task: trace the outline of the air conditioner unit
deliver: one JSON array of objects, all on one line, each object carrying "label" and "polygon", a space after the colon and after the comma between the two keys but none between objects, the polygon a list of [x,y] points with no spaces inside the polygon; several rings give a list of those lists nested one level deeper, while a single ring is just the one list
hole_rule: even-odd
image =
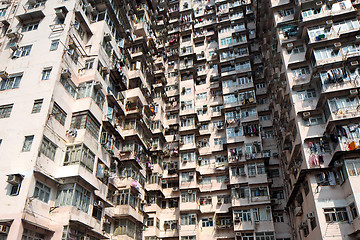
[{"label": "air conditioner unit", "polygon": [[322,1],[319,1],[315,3],[315,8],[319,9],[320,8],[322,7],[323,3]]},{"label": "air conditioner unit", "polygon": [[333,21],[331,20],[327,20],[326,22],[325,29],[330,29],[333,24]]},{"label": "air conditioner unit", "polygon": [[66,136],[74,138],[77,136],[77,130],[75,129],[70,129],[66,131]]},{"label": "air conditioner unit", "polygon": [[310,219],[314,218],[315,216],[313,212],[309,212],[311,213],[307,213],[307,218]]},{"label": "air conditioner unit", "polygon": [[358,94],[358,90],[356,89],[351,89],[350,92],[350,96],[356,96]]},{"label": "air conditioner unit", "polygon": [[105,33],[104,36],[104,40],[108,42],[111,41],[111,37],[112,38],[110,33]]},{"label": "air conditioner unit", "polygon": [[17,58],[21,57],[22,51],[20,50],[16,50],[12,53],[11,58]]},{"label": "air conditioner unit", "polygon": [[69,49],[66,51],[68,55],[73,56],[75,51],[74,49]]},{"label": "air conditioner unit", "polygon": [[305,120],[309,119],[310,115],[311,115],[310,112],[304,112],[303,115],[303,119]]},{"label": "air conditioner unit", "polygon": [[338,160],[337,159],[334,163],[335,168],[336,167],[340,167],[343,166],[344,163],[342,161]]},{"label": "air conditioner unit", "polygon": [[100,144],[102,144],[102,145],[107,143],[108,141],[108,136],[107,132],[102,132],[101,135]]},{"label": "air conditioner unit", "polygon": [[358,44],[360,41],[360,35],[356,35],[355,38],[355,40]]},{"label": "air conditioner unit", "polygon": [[104,208],[104,203],[101,201],[96,201],[94,205],[101,208]]},{"label": "air conditioner unit", "polygon": [[9,29],[6,33],[6,36],[11,39],[16,38],[18,38],[20,34],[19,34],[17,30],[13,29]]},{"label": "air conditioner unit", "polygon": [[14,51],[18,49],[19,47],[18,43],[16,42],[12,42],[9,44],[9,48]]},{"label": "air conditioner unit", "polygon": [[288,43],[286,46],[286,48],[288,52],[292,50],[294,46],[294,44],[292,43]]},{"label": "air conditioner unit", "polygon": [[95,81],[94,84],[94,88],[98,89],[102,89],[103,87],[101,82],[99,81]]},{"label": "air conditioner unit", "polygon": [[350,63],[350,67],[352,67],[353,68],[358,66],[359,64],[359,62],[357,61],[351,61]]},{"label": "air conditioner unit", "polygon": [[192,194],[194,192],[192,190],[188,190],[188,194]]},{"label": "air conditioner unit", "polygon": [[300,207],[295,207],[294,212],[296,216],[301,216],[303,212],[302,207],[298,206]]},{"label": "air conditioner unit", "polygon": [[0,225],[0,233],[2,233],[7,234],[9,231],[9,226],[4,225]]},{"label": "air conditioner unit", "polygon": [[194,176],[194,172],[189,172],[189,177],[193,177]]},{"label": "air conditioner unit", "polygon": [[222,198],[218,198],[217,204],[222,204],[223,203],[223,199]]},{"label": "air conditioner unit", "polygon": [[9,76],[9,74],[5,71],[0,71],[0,77],[2,80],[6,80]]},{"label": "air conditioner unit", "polygon": [[64,7],[59,7],[61,8],[56,8],[55,11],[56,15],[59,20],[64,20],[66,17],[67,9],[66,11]]},{"label": "air conditioner unit", "polygon": [[334,42],[334,50],[337,51],[340,49],[341,45],[341,43],[340,42],[336,42],[335,44]]},{"label": "air conditioner unit", "polygon": [[22,176],[19,174],[12,174],[8,175],[8,177],[7,182],[12,185],[16,185],[20,184],[22,180]]}]

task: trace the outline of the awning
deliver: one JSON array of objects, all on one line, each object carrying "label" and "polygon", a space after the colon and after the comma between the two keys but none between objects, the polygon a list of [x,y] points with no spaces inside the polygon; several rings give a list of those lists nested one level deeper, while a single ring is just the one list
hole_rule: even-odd
[{"label": "awning", "polygon": [[0,219],[0,223],[1,225],[5,225],[10,226],[14,220],[15,219]]},{"label": "awning", "polygon": [[22,219],[22,222],[25,224],[27,224],[37,228],[39,228],[46,231],[50,233],[54,233],[55,231],[52,230],[47,227],[41,225],[30,221],[25,219]]},{"label": "awning", "polygon": [[17,15],[16,18],[21,22],[30,21],[38,19],[41,19],[45,17],[45,15],[41,9],[33,11],[34,10],[29,10],[29,11],[23,14]]}]

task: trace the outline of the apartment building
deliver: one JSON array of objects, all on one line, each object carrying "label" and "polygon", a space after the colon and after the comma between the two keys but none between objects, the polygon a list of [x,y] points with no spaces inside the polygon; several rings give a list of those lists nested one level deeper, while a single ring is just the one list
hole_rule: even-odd
[{"label": "apartment building", "polygon": [[[0,54],[1,69],[0,106],[0,152],[1,156],[0,180],[3,184],[0,207],[0,239],[87,239],[169,239],[193,240],[198,239],[279,240],[297,239],[294,224],[293,202],[299,198],[283,180],[289,178],[285,154],[291,154],[289,149],[284,148],[292,138],[279,142],[280,136],[273,128],[285,123],[285,119],[278,120],[281,111],[285,111],[290,98],[280,100],[281,93],[270,95],[276,86],[269,78],[269,56],[264,54],[266,47],[262,44],[266,37],[261,35],[264,28],[262,11],[273,11],[257,1],[245,0],[175,0],[170,1],[80,0],[3,0],[0,6],[1,35]],[[334,122],[341,120],[343,129],[348,117],[335,116]],[[333,161],[324,155],[323,160],[333,163],[344,155],[338,153]],[[346,14],[356,17],[356,11],[347,5]],[[335,192],[340,200],[343,187],[336,191],[331,184],[330,190]],[[316,175],[307,180],[315,189]],[[311,176],[305,170],[300,181]],[[276,104],[275,99],[282,103],[282,109]],[[325,125],[332,131],[336,125]],[[289,86],[278,91],[291,91]],[[296,148],[298,155],[302,149],[300,145]],[[323,169],[314,163],[318,172]],[[270,30],[272,21],[266,21]],[[355,160],[349,162],[356,168]],[[340,216],[327,213],[328,217]],[[282,166],[287,170],[284,176]]]},{"label": "apartment building", "polygon": [[287,200],[286,209],[290,215],[293,239],[359,239],[359,225],[358,175],[357,170],[359,161],[359,96],[358,92],[359,82],[359,6],[359,1],[263,1],[260,13],[259,25],[262,29],[260,37],[263,41],[263,53],[269,64],[266,74],[270,88],[270,94],[273,98],[273,125],[281,155],[281,163],[284,169]]}]

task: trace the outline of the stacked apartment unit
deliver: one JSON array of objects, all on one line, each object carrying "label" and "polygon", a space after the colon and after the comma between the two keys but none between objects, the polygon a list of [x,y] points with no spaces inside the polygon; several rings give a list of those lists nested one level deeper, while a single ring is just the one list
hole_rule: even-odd
[{"label": "stacked apartment unit", "polygon": [[280,151],[274,138],[272,107],[267,78],[268,68],[262,54],[264,50],[259,39],[259,11],[264,8],[259,2],[247,0],[204,1],[178,0],[172,1],[78,0],[56,1],[36,0],[0,1],[1,40],[0,63],[0,120],[3,127],[0,131],[0,151],[1,157],[0,180],[3,184],[0,217],[0,239],[80,239],[84,240],[111,239],[170,239],[193,240],[198,239],[287,240],[292,238],[286,206]]},{"label": "stacked apartment unit", "polygon": [[153,137],[152,149],[158,151],[162,164],[152,166],[152,172],[147,176],[145,212],[148,214],[144,233],[145,239],[179,239],[184,240],[207,239],[275,239],[275,231],[277,239],[291,239],[291,233],[287,215],[284,211],[285,204],[279,154],[273,135],[270,102],[268,97],[260,46],[256,38],[257,2],[247,1],[182,1],[168,1],[164,7],[166,12],[157,22],[166,33],[165,43],[157,48],[162,50],[162,59],[158,62],[164,63],[166,84],[165,88],[156,84],[154,92],[156,106],[163,111],[162,120],[165,136]]},{"label": "stacked apartment unit", "polygon": [[360,104],[359,97],[359,64],[360,46],[359,1],[334,1],[330,0],[320,1],[274,1],[263,1],[259,12],[262,16],[259,21],[264,56],[269,64],[266,73],[273,105],[273,124],[279,148],[281,149],[281,161],[284,168],[286,193],[288,198],[286,206],[290,215],[293,239],[359,239],[359,170],[359,146],[360,142],[359,117]]}]

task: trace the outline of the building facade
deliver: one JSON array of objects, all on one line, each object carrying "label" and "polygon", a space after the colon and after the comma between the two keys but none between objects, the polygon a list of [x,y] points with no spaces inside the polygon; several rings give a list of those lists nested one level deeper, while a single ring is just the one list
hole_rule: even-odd
[{"label": "building facade", "polygon": [[269,65],[266,73],[269,86],[269,93],[273,99],[273,120],[274,131],[281,154],[281,163],[284,169],[285,181],[284,185],[287,198],[286,209],[290,215],[293,239],[359,239],[358,211],[359,207],[358,195],[359,191],[357,187],[358,181],[357,166],[359,162],[359,112],[358,82],[359,78],[359,24],[358,15],[359,1],[334,1],[263,1],[259,21],[262,29],[259,36],[263,42],[263,54]]},{"label": "building facade", "polygon": [[173,240],[231,239],[239,240],[357,239],[358,221],[356,180],[358,175],[358,85],[359,23],[357,17],[356,1],[347,0],[339,2],[232,0],[136,0],[3,0],[0,6],[1,36],[0,41],[0,119],[2,126],[0,133],[0,180],[4,186],[0,191],[0,239],[74,240],[122,239]]}]

